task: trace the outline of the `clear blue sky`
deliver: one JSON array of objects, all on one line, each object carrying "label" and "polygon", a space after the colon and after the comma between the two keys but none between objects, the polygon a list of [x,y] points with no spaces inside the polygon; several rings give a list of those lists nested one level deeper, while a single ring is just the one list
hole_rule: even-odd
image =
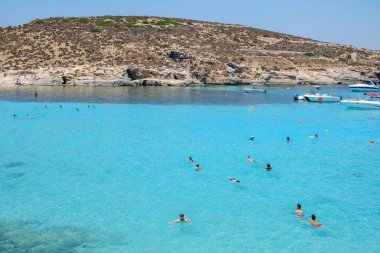
[{"label": "clear blue sky", "polygon": [[229,23],[246,25],[258,28],[316,39],[318,40],[350,45],[372,49],[380,50],[380,0],[252,0],[145,0],[0,0],[0,26],[19,25],[30,21],[36,18],[107,15],[146,15],[172,17],[186,18]]}]

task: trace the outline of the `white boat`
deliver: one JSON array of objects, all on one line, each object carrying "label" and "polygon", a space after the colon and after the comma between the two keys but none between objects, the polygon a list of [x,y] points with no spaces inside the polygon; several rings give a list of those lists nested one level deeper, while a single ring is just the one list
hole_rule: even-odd
[{"label": "white boat", "polygon": [[380,109],[380,101],[376,101],[365,99],[347,99],[339,101],[341,102],[341,103],[346,105],[347,106],[351,107],[360,108],[370,109],[375,108]]},{"label": "white boat", "polygon": [[366,99],[349,99],[341,100],[341,104],[342,103],[350,107],[361,108],[371,109],[375,108],[380,109],[380,94],[378,93],[366,93],[367,97]]},{"label": "white boat", "polygon": [[303,95],[299,95],[298,94],[294,95],[294,100],[297,101],[306,100],[306,99]]},{"label": "white boat", "polygon": [[339,102],[341,99],[341,97],[333,96],[329,94],[321,94],[318,93],[314,94],[305,94],[304,96],[307,101],[312,102],[320,102],[318,103],[325,102]]},{"label": "white boat", "polygon": [[250,88],[244,89],[244,92],[247,93],[266,93],[266,89],[256,88],[257,87],[254,87]]},{"label": "white boat", "polygon": [[320,86],[318,85],[314,85],[313,88],[318,89],[320,89]]},{"label": "white boat", "polygon": [[375,91],[379,91],[379,86],[377,86],[376,82],[375,82],[371,80],[361,80],[362,83],[357,84],[349,85],[349,89],[350,87],[352,91],[358,92]]}]

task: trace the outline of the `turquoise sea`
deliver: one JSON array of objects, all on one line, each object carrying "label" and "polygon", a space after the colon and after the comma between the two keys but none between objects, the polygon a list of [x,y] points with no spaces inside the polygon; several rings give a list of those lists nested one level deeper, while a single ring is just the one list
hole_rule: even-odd
[{"label": "turquoise sea", "polygon": [[[380,110],[362,110],[350,109],[338,103],[324,104],[293,102],[293,95],[311,91],[306,88],[269,88],[267,94],[244,94],[241,87],[220,87],[202,88],[156,88],[150,87],[98,88],[37,88],[24,87],[0,90],[0,252],[114,252],[159,253],[176,252],[183,253],[308,252],[380,252]],[[345,97],[361,96],[343,88],[328,86],[323,90]],[[188,224],[170,224],[181,212],[192,221]],[[307,224],[311,214],[315,214],[322,227],[317,229]],[[305,213],[305,219],[298,219],[293,212],[300,202]],[[190,155],[205,171],[194,172],[195,164],[189,164],[187,159]],[[239,178],[241,183],[230,183],[229,176]],[[249,154],[259,162],[253,163],[246,162]],[[271,163],[272,171],[264,170],[267,163]],[[33,93],[36,88],[39,96],[35,99]],[[252,134],[255,138],[253,142],[248,140]],[[285,141],[288,135],[292,142]]]}]

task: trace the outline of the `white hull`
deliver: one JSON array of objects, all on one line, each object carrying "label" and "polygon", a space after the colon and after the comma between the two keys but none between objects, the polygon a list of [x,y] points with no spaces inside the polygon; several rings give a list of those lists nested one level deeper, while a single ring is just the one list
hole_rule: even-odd
[{"label": "white hull", "polygon": [[244,92],[247,93],[264,93],[267,91],[264,89],[254,88],[256,89],[244,89]]},{"label": "white hull", "polygon": [[325,102],[338,102],[342,99],[339,97],[332,96],[326,95],[304,95],[304,96],[308,101],[313,102],[320,102],[318,103]]},{"label": "white hull", "polygon": [[375,92],[379,91],[379,88],[377,87],[350,87],[353,92]]},{"label": "white hull", "polygon": [[365,92],[372,91],[374,92],[379,91],[379,87],[376,84],[376,83],[370,80],[363,80],[363,83],[353,84],[354,85],[349,85],[349,89],[350,87],[352,91],[357,92]]},{"label": "white hull", "polygon": [[341,103],[346,105],[347,106],[356,108],[371,109],[375,108],[380,109],[380,101],[376,101],[362,100],[342,100]]}]

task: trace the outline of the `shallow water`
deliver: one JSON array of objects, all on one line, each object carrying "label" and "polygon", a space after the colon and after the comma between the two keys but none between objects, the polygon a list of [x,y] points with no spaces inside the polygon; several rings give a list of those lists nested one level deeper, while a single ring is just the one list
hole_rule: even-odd
[{"label": "shallow water", "polygon": [[[76,89],[62,95],[62,89],[41,89],[36,102],[31,95],[34,89],[4,90],[0,93],[0,140],[0,245],[1,252],[120,252],[332,252],[380,252],[380,197],[379,193],[380,133],[380,110],[353,110],[339,104],[294,103],[292,94],[305,92],[302,88],[270,88],[267,94],[243,94],[240,87],[196,88],[123,88],[116,92],[102,88],[78,94]],[[316,230],[292,215],[297,202],[302,203],[307,219],[313,212],[325,227]],[[189,224],[168,224],[182,212],[193,221]],[[328,87],[332,93],[346,97],[361,95],[351,93],[344,88]],[[197,174],[187,160],[190,154],[205,170]],[[240,178],[241,184],[230,184],[229,176]],[[245,161],[248,155],[260,161],[252,164]],[[267,161],[274,167],[270,173],[264,170]],[[254,142],[247,141],[250,134],[255,136]],[[287,135],[291,138],[290,144],[285,141]],[[319,138],[309,138],[317,133]],[[375,144],[368,143],[373,139]]]}]

